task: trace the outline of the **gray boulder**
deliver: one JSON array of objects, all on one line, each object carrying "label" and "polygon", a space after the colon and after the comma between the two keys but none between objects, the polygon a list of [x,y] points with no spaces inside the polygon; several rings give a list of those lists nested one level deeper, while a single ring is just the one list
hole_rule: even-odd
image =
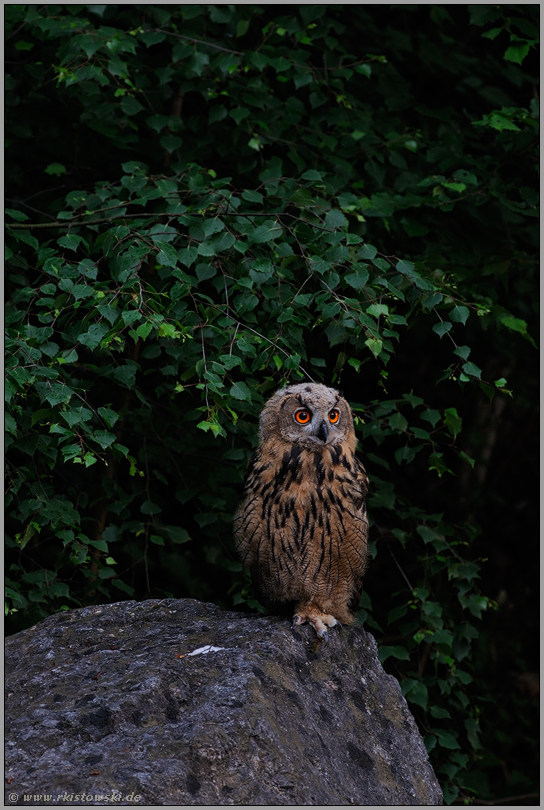
[{"label": "gray boulder", "polygon": [[329,644],[315,649],[314,631],[306,626],[291,630],[289,620],[230,612],[190,599],[165,599],[97,606],[58,614],[7,639],[5,708],[7,755],[6,806],[15,805],[332,805],[442,805],[442,795],[418,731],[395,678],[385,674],[379,662],[374,639],[360,627],[331,631]]}]

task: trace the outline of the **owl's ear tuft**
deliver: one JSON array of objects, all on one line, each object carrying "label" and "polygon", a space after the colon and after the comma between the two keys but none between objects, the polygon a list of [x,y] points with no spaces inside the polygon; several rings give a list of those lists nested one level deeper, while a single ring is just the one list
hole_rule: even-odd
[{"label": "owl's ear tuft", "polygon": [[340,397],[344,398],[344,393],[342,389],[340,389],[339,388],[338,393]]}]

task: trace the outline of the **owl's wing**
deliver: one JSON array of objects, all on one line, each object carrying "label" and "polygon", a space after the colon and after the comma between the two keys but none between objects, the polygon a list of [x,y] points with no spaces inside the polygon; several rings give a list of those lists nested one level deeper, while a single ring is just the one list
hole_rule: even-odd
[{"label": "owl's wing", "polygon": [[[362,520],[361,526],[363,537],[361,538],[364,545],[365,553],[366,558],[366,552],[368,536],[368,526],[366,504],[365,500],[369,487],[369,480],[364,465],[358,457],[354,457],[354,469],[356,486],[352,490],[352,496],[354,505],[358,511]],[[357,611],[362,591],[363,577],[366,567],[366,559],[364,564],[357,573],[354,584],[354,592],[349,604],[350,610],[354,613]]]},{"label": "owl's wing", "polygon": [[258,448],[250,458],[246,469],[243,499],[234,516],[233,523],[235,546],[245,565],[251,567],[254,561],[255,540],[260,528],[260,513],[258,501],[258,493],[260,488],[259,475],[262,467],[260,450]]},{"label": "owl's wing", "polygon": [[[369,479],[362,461],[356,456],[354,458],[354,470],[358,493],[360,493],[361,502],[359,508],[364,506],[364,500],[367,494],[369,486]],[[365,515],[366,513],[366,506],[365,508]]]}]

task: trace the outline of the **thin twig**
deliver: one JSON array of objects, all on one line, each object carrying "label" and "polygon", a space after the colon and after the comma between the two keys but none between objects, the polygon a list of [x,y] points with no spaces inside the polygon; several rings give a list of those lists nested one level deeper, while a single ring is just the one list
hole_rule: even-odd
[{"label": "thin twig", "polygon": [[402,568],[398,562],[394,554],[388,544],[388,549],[395,563],[411,592],[413,592],[413,588]]},{"label": "thin twig", "polygon": [[29,205],[25,202],[8,198],[6,198],[6,202],[10,202],[18,204],[23,206],[36,213],[44,216],[49,218],[51,220],[56,219],[51,215],[47,213],[33,207]]},{"label": "thin twig", "polygon": [[[237,325],[242,327],[242,328],[252,332],[262,339],[266,341],[275,348],[283,353],[286,357],[290,357],[289,353],[276,343],[260,333],[256,330],[246,324],[243,324],[239,322],[231,315],[227,313],[227,317],[230,317]],[[311,382],[316,382],[307,371],[303,367],[299,365],[299,369],[309,378]]]},{"label": "thin twig", "polygon": [[[204,324],[199,324],[201,332],[201,341],[203,358],[204,366],[204,372],[207,373],[207,365],[205,347],[203,329],[204,331]],[[205,398],[206,400],[207,414],[209,418],[210,411],[208,393],[208,384],[206,380],[205,385]]]},{"label": "thin twig", "polygon": [[229,355],[232,355],[232,353],[234,342],[236,338],[237,333],[240,326],[240,325],[237,321],[235,330],[229,349]]},{"label": "thin twig", "polygon": [[245,52],[241,52],[228,49],[210,42],[205,41],[192,37],[157,28],[158,29],[148,29],[184,40],[216,49],[223,52],[241,56],[245,56]]}]

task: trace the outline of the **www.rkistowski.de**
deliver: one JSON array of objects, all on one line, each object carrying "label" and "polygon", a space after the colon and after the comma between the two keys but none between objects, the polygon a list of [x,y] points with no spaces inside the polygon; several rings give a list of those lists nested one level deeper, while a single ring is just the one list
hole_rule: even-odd
[{"label": "www.rkistowski.de", "polygon": [[75,794],[66,792],[58,794],[26,794],[10,793],[8,797],[10,803],[15,803],[21,799],[26,802],[35,801],[33,802],[41,801],[58,803],[71,802],[79,802],[83,801],[96,803],[98,801],[114,803],[124,801],[139,802],[143,798],[141,795],[132,793],[124,796],[120,792],[114,791],[108,794],[82,793]]}]

